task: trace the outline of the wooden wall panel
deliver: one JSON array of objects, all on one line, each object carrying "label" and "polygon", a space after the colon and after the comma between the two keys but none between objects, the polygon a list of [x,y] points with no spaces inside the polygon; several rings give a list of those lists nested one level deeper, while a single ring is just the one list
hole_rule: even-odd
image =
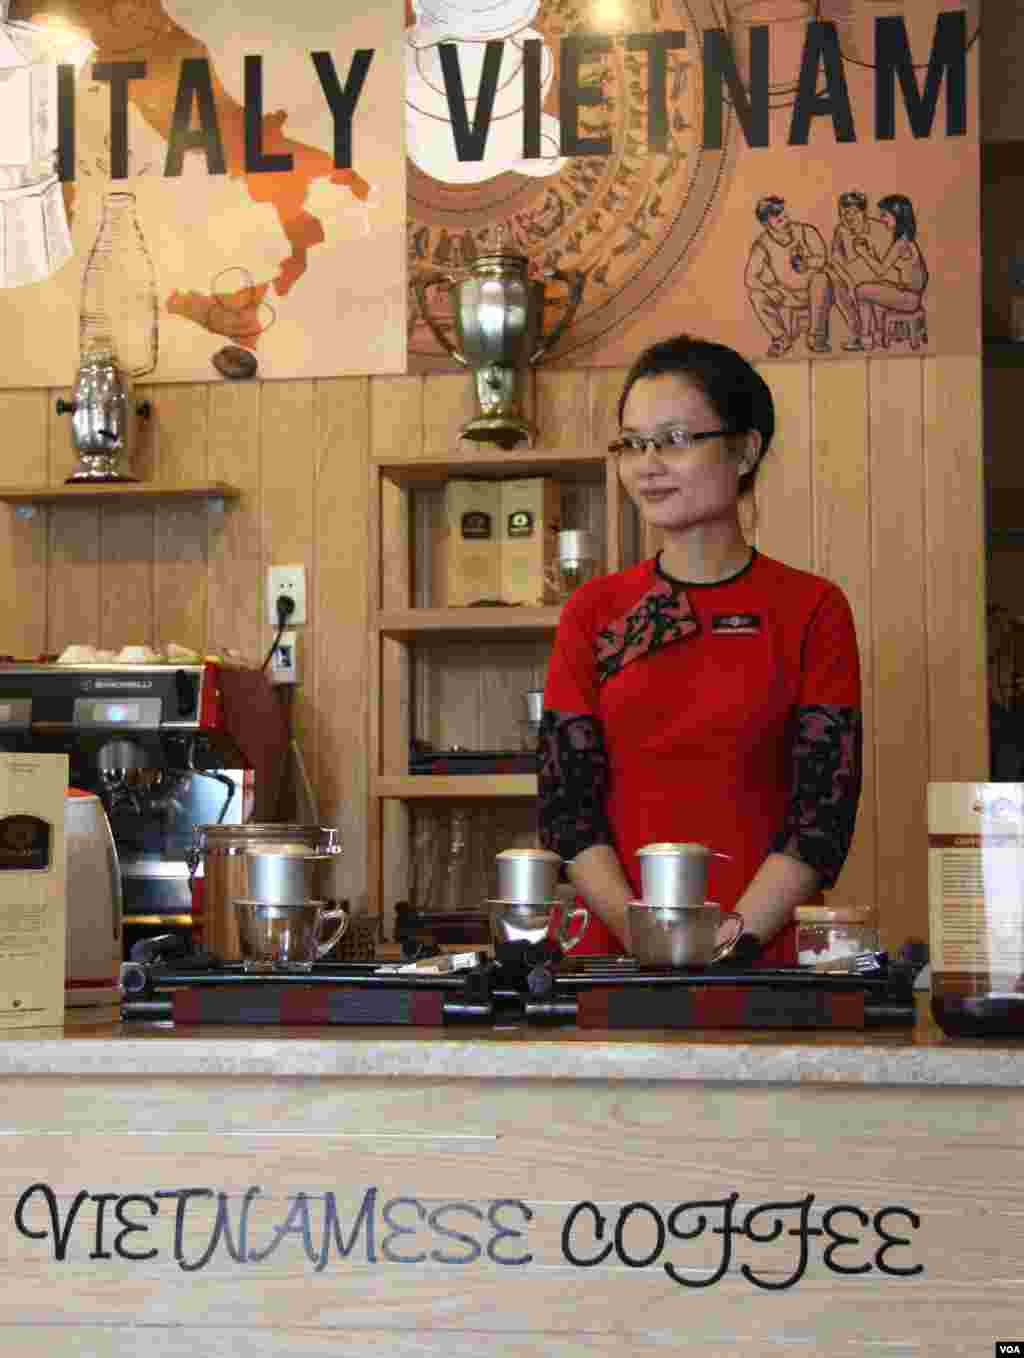
[{"label": "wooden wall panel", "polygon": [[423,423],[422,446],[425,454],[444,456],[460,445],[459,429],[477,412],[472,379],[466,373],[438,373],[423,378]]},{"label": "wooden wall panel", "polygon": [[617,435],[619,427],[617,408],[627,372],[625,368],[599,368],[587,370],[587,390],[588,432],[592,445],[604,449]]},{"label": "wooden wall panel", "polygon": [[207,645],[236,652],[249,664],[262,664],[263,654],[262,520],[260,512],[260,385],[249,382],[236,382],[210,387],[210,401],[207,462],[210,479],[222,481],[239,489],[242,494],[219,511],[210,511],[208,523]]},{"label": "wooden wall panel", "polygon": [[923,414],[923,367],[917,362],[876,360],[868,366],[871,440],[871,545],[874,713],[865,733],[872,749],[876,777],[870,806],[863,807],[876,823],[877,889],[885,947],[900,943],[909,937],[928,938],[927,829],[927,783],[929,779],[927,653],[927,625],[923,607],[926,574],[923,487],[926,431]]},{"label": "wooden wall panel", "polygon": [[120,508],[104,505],[100,510],[100,601],[99,644],[103,649],[115,651],[126,645],[156,645],[161,639],[156,635],[154,609],[155,510],[131,507]]},{"label": "wooden wall panel", "polygon": [[[315,645],[321,620],[309,611],[309,601],[317,596],[315,569],[316,545],[315,476],[319,434],[314,382],[267,382],[262,388],[260,440],[261,460],[261,511],[263,527],[263,576],[267,566],[301,564],[306,568],[307,622],[297,629],[297,664],[301,682],[289,697],[293,735],[304,758],[308,778],[317,786]],[[263,622],[264,655],[273,640],[277,629]]]},{"label": "wooden wall panel", "polygon": [[378,458],[390,456],[416,457],[422,455],[424,447],[424,414],[426,394],[424,380],[418,377],[399,376],[386,378],[370,378],[370,424],[372,455]]},{"label": "wooden wall panel", "polygon": [[[852,847],[839,882],[829,897],[829,904],[869,905],[876,901],[876,823],[871,811],[875,793],[874,726],[876,695],[873,680],[873,632],[871,575],[868,381],[869,366],[857,360],[813,365],[811,371],[814,546],[814,570],[840,586],[850,604],[855,621],[861,665],[863,714],[866,732],[862,800]],[[904,372],[915,377],[917,365],[902,365]],[[916,398],[918,386],[910,386]]]},{"label": "wooden wall panel", "polygon": [[[205,596],[206,580],[205,551],[194,567],[187,582],[176,562],[177,538],[173,529],[169,539],[160,525],[165,514],[177,512],[170,506],[124,507],[104,504],[98,512],[99,530],[98,548],[100,605],[98,638],[77,635],[76,640],[92,642],[114,652],[126,645],[160,645],[172,641],[201,646],[206,638],[200,636],[192,643],[183,637],[162,635],[157,613],[157,558],[169,568],[161,583],[162,597],[174,597],[175,585],[182,589],[187,611],[187,599],[196,589]],[[178,431],[183,412],[187,424],[196,401],[205,402],[205,388],[197,385],[186,389],[145,387],[133,393],[133,405],[149,399],[153,407],[149,419],[134,417],[130,425],[129,455],[126,460],[128,472],[142,480],[160,478],[162,448],[167,442],[170,480],[176,476],[175,463],[191,441],[192,430]],[[186,556],[196,554],[189,516],[197,511],[187,510],[181,524],[180,552]],[[178,622],[182,614],[174,612],[171,619]]]},{"label": "wooden wall panel", "polygon": [[545,448],[576,449],[587,446],[590,386],[586,370],[569,371],[539,370],[535,375],[536,421],[540,434],[538,443]]},{"label": "wooden wall panel", "polygon": [[[77,505],[47,511],[49,521],[46,652],[58,654],[71,643],[99,645],[101,588],[100,513],[98,508]],[[69,418],[56,415],[56,400],[71,400],[71,390],[51,390],[44,412],[48,453],[48,484],[61,484],[77,467],[77,457],[71,444]]]},{"label": "wooden wall panel", "polygon": [[755,490],[755,543],[761,552],[802,569],[813,569],[814,552],[813,477],[813,410],[811,398],[811,366],[809,362],[765,364],[758,369],[772,390],[776,413],[776,432],[758,472]]},{"label": "wooden wall panel", "polygon": [[[604,553],[604,564],[636,560],[642,557],[638,520],[630,502],[625,502],[614,463],[610,459],[606,466],[605,496],[606,510],[606,535]],[[604,450],[618,433],[617,405],[626,373],[624,368],[590,369],[587,373],[587,436],[592,447]]]},{"label": "wooden wall panel", "polygon": [[[207,645],[208,603],[208,511],[204,501],[170,502],[158,506],[154,512],[154,636],[160,645],[176,643],[205,653]],[[209,415],[212,386],[206,384],[180,384],[165,388],[154,402],[158,432],[156,479],[169,485],[207,480],[209,471]]]},{"label": "wooden wall panel", "polygon": [[[48,524],[46,512],[38,512],[31,518],[18,518],[13,508],[5,507],[0,515],[0,570],[6,586],[0,593],[0,650],[20,658],[33,658],[45,650],[47,622],[47,584]],[[4,430],[4,479],[11,484],[46,485],[48,460],[46,406],[48,395],[45,391],[0,391],[0,425]]]},{"label": "wooden wall panel", "polygon": [[313,665],[317,676],[317,698],[314,711],[318,757],[317,789],[323,823],[339,827],[344,852],[335,878],[339,891],[357,909],[365,908],[364,810],[367,794],[366,730],[368,721],[367,688],[369,550],[368,545],[369,379],[351,378],[320,382],[317,393],[320,437],[316,465],[316,590],[310,598],[311,616],[318,621],[315,651],[307,647],[306,662]]},{"label": "wooden wall panel", "polygon": [[926,588],[923,606],[927,626],[930,735],[930,779],[957,781],[987,778],[989,764],[987,688],[984,666],[977,662],[985,653],[985,585],[983,543],[983,481],[981,447],[981,365],[977,356],[924,359],[924,417],[926,432],[925,485],[925,530]]},{"label": "wooden wall panel", "polygon": [[[148,385],[142,385],[132,389],[132,405],[134,409],[134,416],[130,424],[129,450],[124,463],[129,474],[142,481],[153,481],[159,472],[157,464],[161,422],[157,404],[164,408],[166,394],[168,411],[174,405],[173,388]],[[148,405],[149,414],[143,417],[138,414],[139,408]],[[63,419],[64,423],[70,436],[70,419]],[[209,390],[209,388],[196,387],[192,390]]]}]

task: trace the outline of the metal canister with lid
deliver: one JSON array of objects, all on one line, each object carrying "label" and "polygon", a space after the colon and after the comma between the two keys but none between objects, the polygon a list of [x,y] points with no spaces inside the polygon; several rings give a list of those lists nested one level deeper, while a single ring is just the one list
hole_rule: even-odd
[{"label": "metal canister with lid", "polygon": [[[195,941],[208,951],[226,961],[238,961],[241,956],[238,924],[233,901],[247,897],[249,884],[247,855],[263,852],[278,855],[323,855],[325,867],[341,852],[337,830],[321,826],[280,823],[250,823],[242,825],[205,825],[195,827],[189,862],[192,884],[192,910]],[[326,888],[322,897],[329,900],[335,893]]]}]

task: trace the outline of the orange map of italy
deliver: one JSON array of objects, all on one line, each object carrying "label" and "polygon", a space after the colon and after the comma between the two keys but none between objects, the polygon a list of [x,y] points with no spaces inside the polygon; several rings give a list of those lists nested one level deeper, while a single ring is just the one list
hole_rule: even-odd
[{"label": "orange map of italy", "polygon": [[246,170],[245,110],[218,79],[209,49],[170,18],[155,0],[65,0],[57,10],[37,10],[15,0],[9,17],[35,23],[64,23],[89,36],[98,49],[87,66],[116,62],[146,62],[146,78],[128,83],[128,100],[154,131],[167,141],[171,137],[182,61],[197,58],[209,62],[213,98],[228,176],[243,180],[251,201],[272,206],[288,246],[275,275],[231,294],[206,295],[198,291],[174,292],[164,299],[168,312],[188,319],[203,328],[254,349],[262,327],[258,312],[270,289],[283,298],[306,271],[309,252],[325,240],[323,225],[305,206],[309,188],[318,178],[347,189],[360,200],[366,200],[370,185],[352,169],[336,169],[331,154],[287,137],[283,129],[288,113],[279,110],[261,119],[262,155],[292,157],[289,170],[252,173]]}]

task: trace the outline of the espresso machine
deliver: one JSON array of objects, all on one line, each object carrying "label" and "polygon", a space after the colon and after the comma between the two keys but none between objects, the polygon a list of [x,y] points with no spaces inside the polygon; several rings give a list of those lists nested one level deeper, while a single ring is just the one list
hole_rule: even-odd
[{"label": "espresso machine", "polygon": [[136,941],[159,934],[181,934],[191,942],[193,930],[190,856],[196,826],[274,820],[288,745],[286,719],[265,675],[260,671],[203,662],[194,664],[0,664],[0,749],[9,750],[68,753],[72,785],[98,794],[109,818],[122,870],[124,957]]}]

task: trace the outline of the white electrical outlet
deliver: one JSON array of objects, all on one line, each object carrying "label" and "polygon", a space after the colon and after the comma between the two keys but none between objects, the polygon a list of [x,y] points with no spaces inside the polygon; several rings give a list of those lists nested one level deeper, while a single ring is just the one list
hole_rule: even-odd
[{"label": "white electrical outlet", "polygon": [[294,610],[286,620],[288,626],[304,623],[306,619],[306,600],[305,567],[300,564],[288,566],[270,566],[267,571],[267,603],[266,614],[268,623],[274,626],[279,625],[277,610],[277,599],[282,596],[290,598],[294,604]]},{"label": "white electrical outlet", "polygon": [[298,680],[298,673],[296,632],[289,630],[283,633],[272,655],[270,665],[270,676],[272,684],[296,684]]}]

